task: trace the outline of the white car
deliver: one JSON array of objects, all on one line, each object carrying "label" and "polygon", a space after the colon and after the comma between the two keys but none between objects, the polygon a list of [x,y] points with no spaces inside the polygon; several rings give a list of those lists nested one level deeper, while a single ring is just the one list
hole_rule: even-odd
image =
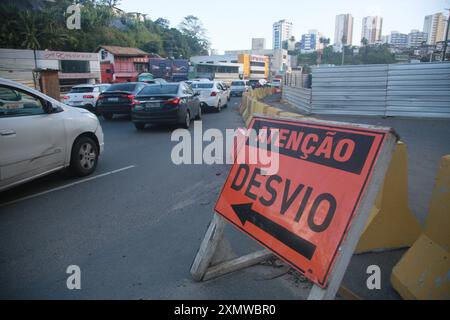
[{"label": "white car", "polygon": [[196,78],[191,81],[206,82],[211,82],[211,80],[207,78]]},{"label": "white car", "polygon": [[269,83],[269,86],[279,88],[281,88],[282,80],[280,79],[273,79],[272,82]]},{"label": "white car", "polygon": [[93,85],[87,84],[79,85],[72,87],[70,91],[64,96],[64,103],[70,106],[84,108],[96,114],[95,106],[99,96],[110,87],[110,84],[97,84]]},{"label": "white car", "polygon": [[246,81],[242,80],[234,80],[236,81],[232,81],[230,88],[231,94],[231,96],[242,96],[245,91],[246,93],[249,89],[249,87]]},{"label": "white car", "polygon": [[67,167],[77,176],[86,176],[94,172],[97,166],[99,155],[104,151],[104,140],[102,128],[96,116],[87,110],[71,107],[26,86],[0,77],[0,191],[4,190]]},{"label": "white car", "polygon": [[216,81],[202,82],[198,81],[191,84],[191,87],[195,93],[198,93],[202,109],[210,108],[214,108],[218,112],[220,112],[222,108],[226,108],[228,103],[228,94],[227,89],[224,88],[220,82]]},{"label": "white car", "polygon": [[227,99],[227,101],[230,101],[231,99],[231,91],[229,86],[224,82],[220,82],[220,83],[222,86],[225,92]]}]

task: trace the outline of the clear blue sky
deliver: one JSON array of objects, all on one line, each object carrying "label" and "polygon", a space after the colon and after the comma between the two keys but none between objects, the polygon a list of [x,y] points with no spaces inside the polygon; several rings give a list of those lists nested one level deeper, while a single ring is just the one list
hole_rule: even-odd
[{"label": "clear blue sky", "polygon": [[334,37],[335,15],[343,13],[351,13],[354,18],[354,29],[353,42],[356,46],[360,41],[362,17],[376,13],[384,17],[383,28],[383,35],[388,34],[394,30],[407,33],[412,29],[423,29],[424,16],[432,13],[443,12],[445,8],[450,8],[450,0],[307,0],[225,0],[221,1],[207,0],[173,0],[163,1],[121,0],[119,7],[128,12],[135,11],[148,14],[154,20],[159,17],[167,18],[175,28],[185,16],[191,14],[197,16],[203,23],[208,32],[212,45],[211,47],[220,51],[236,49],[251,49],[251,37],[265,37],[268,49],[272,46],[272,23],[282,19],[287,19],[294,23],[294,36],[298,39],[309,29],[317,29],[333,41]]}]

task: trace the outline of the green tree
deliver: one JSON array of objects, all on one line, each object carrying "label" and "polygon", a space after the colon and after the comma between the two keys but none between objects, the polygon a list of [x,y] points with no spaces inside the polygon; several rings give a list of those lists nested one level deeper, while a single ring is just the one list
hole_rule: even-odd
[{"label": "green tree", "polygon": [[330,39],[329,38],[321,37],[319,40],[319,42],[321,45],[318,51],[317,63],[319,66],[322,62],[323,57],[324,49],[327,48],[328,44],[330,43]]},{"label": "green tree", "polygon": [[341,39],[342,47],[342,60],[341,65],[344,65],[345,63],[345,54],[347,42],[347,36],[343,35]]},{"label": "green tree", "polygon": [[158,18],[155,22],[155,24],[164,29],[168,29],[170,26],[170,21],[166,19],[162,18]]},{"label": "green tree", "polygon": [[126,16],[127,15],[117,16],[112,9],[120,2],[116,0],[81,0],[77,2],[81,4],[81,30],[70,30],[66,28],[67,7],[72,4],[72,0],[60,0],[53,2],[41,0],[4,0],[0,5],[0,47],[7,48],[76,51],[92,52],[100,45],[112,45],[138,47],[145,51],[159,54],[163,56],[169,54],[176,58],[181,57],[188,58],[193,55],[205,54],[209,47],[209,42],[206,36],[206,31],[199,19],[192,16],[186,17],[182,29],[170,28],[170,22],[162,17],[154,21],[147,20],[143,22]]},{"label": "green tree", "polygon": [[183,34],[187,36],[191,41],[191,45],[195,45],[195,42],[199,44],[202,51],[207,52],[210,46],[210,42],[206,34],[206,30],[204,27],[202,22],[196,17],[191,15],[185,17],[183,21],[180,23],[179,28]]}]

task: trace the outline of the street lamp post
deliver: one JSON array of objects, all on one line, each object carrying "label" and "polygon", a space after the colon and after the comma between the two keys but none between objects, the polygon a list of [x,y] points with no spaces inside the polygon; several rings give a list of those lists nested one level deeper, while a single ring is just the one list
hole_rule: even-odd
[{"label": "street lamp post", "polygon": [[442,61],[445,61],[447,48],[448,36],[448,35],[450,28],[450,9],[445,9],[449,11],[449,16],[447,20],[447,23],[444,40],[444,46],[443,50]]}]

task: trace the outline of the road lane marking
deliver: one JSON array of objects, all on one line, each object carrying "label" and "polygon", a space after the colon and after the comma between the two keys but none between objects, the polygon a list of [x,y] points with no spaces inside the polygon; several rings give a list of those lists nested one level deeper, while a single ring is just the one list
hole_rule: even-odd
[{"label": "road lane marking", "polygon": [[57,191],[59,191],[82,183],[87,182],[101,178],[107,176],[125,171],[136,167],[136,165],[131,165],[126,167],[111,171],[91,177],[87,178],[71,183],[58,187],[45,191],[34,194],[24,197],[8,202],[0,204],[0,208],[1,207],[13,204],[27,200],[44,195],[50,193]]}]

